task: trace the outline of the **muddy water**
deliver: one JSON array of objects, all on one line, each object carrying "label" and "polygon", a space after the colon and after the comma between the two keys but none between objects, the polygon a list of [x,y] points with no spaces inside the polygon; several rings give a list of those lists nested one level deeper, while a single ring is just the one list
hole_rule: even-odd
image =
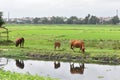
[{"label": "muddy water", "polygon": [[49,76],[55,78],[59,78],[61,80],[120,80],[120,65],[103,65],[95,64],[79,63],[67,62],[51,61],[46,61],[30,60],[23,60],[25,61],[20,60],[8,59],[4,58],[0,58],[0,68],[1,68],[6,71],[16,72],[21,73],[28,73],[33,75],[37,75],[35,74],[42,76]]}]

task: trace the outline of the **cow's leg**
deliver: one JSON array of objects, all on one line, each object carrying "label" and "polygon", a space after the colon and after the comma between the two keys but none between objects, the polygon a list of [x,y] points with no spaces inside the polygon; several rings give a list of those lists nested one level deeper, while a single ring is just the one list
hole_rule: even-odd
[{"label": "cow's leg", "polygon": [[22,41],[21,46],[24,47],[24,42],[23,43]]},{"label": "cow's leg", "polygon": [[71,49],[75,52],[73,48],[73,45],[71,45]]},{"label": "cow's leg", "polygon": [[86,52],[85,51],[85,49],[83,45],[81,51],[82,49],[82,53]]},{"label": "cow's leg", "polygon": [[22,46],[22,41],[19,42],[20,46],[21,48]]},{"label": "cow's leg", "polygon": [[54,50],[56,50],[56,46],[54,46]]},{"label": "cow's leg", "polygon": [[21,44],[20,42],[20,46],[21,48]]},{"label": "cow's leg", "polygon": [[60,45],[58,45],[58,49],[60,49]]}]

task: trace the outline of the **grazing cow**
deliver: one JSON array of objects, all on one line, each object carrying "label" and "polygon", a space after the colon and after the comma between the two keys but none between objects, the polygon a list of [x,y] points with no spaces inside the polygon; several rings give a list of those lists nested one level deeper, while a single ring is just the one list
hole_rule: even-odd
[{"label": "grazing cow", "polygon": [[24,41],[25,41],[23,37],[21,38],[16,39],[16,44],[15,44],[17,48],[20,44],[20,47],[24,47]]},{"label": "grazing cow", "polygon": [[78,67],[77,65],[75,68],[74,64],[75,63],[71,64],[70,65],[70,72],[73,74],[83,74],[84,72],[84,67],[85,69],[84,64],[84,63],[80,65],[80,63]]},{"label": "grazing cow", "polygon": [[57,69],[60,67],[60,62],[58,61],[57,63],[55,60],[54,64],[54,68]]},{"label": "grazing cow", "polygon": [[84,42],[79,40],[73,40],[70,42],[71,48],[74,52],[74,48],[73,50],[74,47],[79,48],[80,48],[80,51],[81,49],[84,54],[85,51]]},{"label": "grazing cow", "polygon": [[56,48],[60,48],[61,44],[60,42],[56,41],[54,44],[54,50],[56,50]]},{"label": "grazing cow", "polygon": [[16,66],[22,69],[24,68],[24,64],[23,60],[16,60]]}]

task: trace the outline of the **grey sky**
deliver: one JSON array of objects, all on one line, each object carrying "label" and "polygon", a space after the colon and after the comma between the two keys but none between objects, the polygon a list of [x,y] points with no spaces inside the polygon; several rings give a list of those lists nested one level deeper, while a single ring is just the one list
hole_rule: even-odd
[{"label": "grey sky", "polygon": [[100,17],[105,17],[112,16],[116,15],[116,10],[118,10],[118,15],[120,11],[120,0],[0,0],[0,11],[4,12],[3,13],[3,17],[7,17],[8,15],[8,11],[9,13],[11,18],[16,17],[45,17],[58,16],[69,17],[71,16],[84,17],[88,14],[90,14]]}]

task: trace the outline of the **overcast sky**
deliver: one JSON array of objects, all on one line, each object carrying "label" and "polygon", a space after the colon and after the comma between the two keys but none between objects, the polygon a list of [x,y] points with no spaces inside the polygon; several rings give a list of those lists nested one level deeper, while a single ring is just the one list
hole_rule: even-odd
[{"label": "overcast sky", "polygon": [[10,18],[18,17],[16,18],[21,17],[45,17],[58,16],[69,17],[71,16],[84,17],[88,14],[94,15],[99,17],[103,17],[114,16],[117,14],[117,10],[118,10],[118,14],[119,16],[120,8],[120,0],[0,0],[0,11],[4,12],[3,13],[3,17],[6,18],[7,18],[9,12]]}]

